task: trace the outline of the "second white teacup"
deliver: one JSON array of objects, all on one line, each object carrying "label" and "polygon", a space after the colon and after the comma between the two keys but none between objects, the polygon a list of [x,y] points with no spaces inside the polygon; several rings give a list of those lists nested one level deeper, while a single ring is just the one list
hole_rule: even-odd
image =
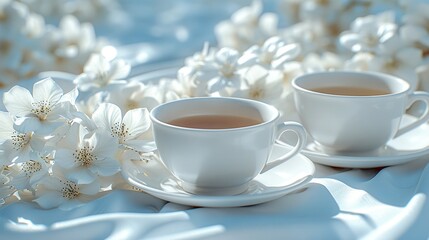
[{"label": "second white teacup", "polygon": [[[324,72],[308,74],[298,77],[292,81],[296,108],[302,123],[308,132],[324,151],[331,152],[362,152],[373,151],[383,146],[390,140],[403,134],[428,121],[429,94],[425,92],[410,92],[410,86],[406,81],[390,75],[370,72]],[[415,122],[398,130],[402,118],[407,108],[417,101],[424,102],[425,108],[424,114]]]},{"label": "second white teacup", "polygon": [[[185,191],[197,194],[212,195],[229,195],[241,193],[247,189],[248,183],[260,173],[269,170],[297,154],[305,144],[306,134],[301,124],[294,122],[279,122],[279,111],[272,106],[259,102],[245,99],[208,97],[206,98],[192,98],[179,100],[160,105],[151,111],[151,119],[153,123],[153,130],[156,143],[163,163],[170,172],[181,181],[181,185]],[[283,157],[267,163],[275,140],[285,131],[294,131],[299,139],[295,147]]]}]

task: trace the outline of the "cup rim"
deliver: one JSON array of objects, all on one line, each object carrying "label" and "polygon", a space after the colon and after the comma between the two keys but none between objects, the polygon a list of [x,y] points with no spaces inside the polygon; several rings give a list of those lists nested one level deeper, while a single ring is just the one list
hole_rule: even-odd
[{"label": "cup rim", "polygon": [[[406,81],[398,77],[388,74],[376,72],[368,71],[328,71],[326,72],[316,72],[304,74],[294,78],[291,83],[293,89],[303,92],[315,95],[325,96],[330,97],[352,99],[350,98],[361,99],[371,99],[389,97],[401,95],[410,91],[411,85]],[[311,90],[303,87],[299,85],[298,81],[304,81],[300,79],[304,79],[318,75],[323,75],[327,76],[332,75],[338,75],[341,74],[350,74],[364,76],[375,77],[380,79],[384,79],[388,78],[400,83],[403,87],[403,90],[386,94],[376,95],[367,95],[363,96],[349,95],[344,95],[323,93]]]},{"label": "cup rim", "polygon": [[[150,118],[152,122],[165,127],[173,129],[190,131],[201,132],[226,132],[241,131],[248,130],[261,127],[270,124],[277,121],[280,117],[280,112],[274,106],[258,101],[250,99],[230,97],[194,97],[188,98],[180,99],[161,104],[157,106],[150,111]],[[262,106],[269,109],[269,111],[275,111],[275,117],[261,123],[249,126],[243,127],[234,128],[212,129],[195,128],[183,127],[170,124],[163,121],[157,118],[155,114],[163,108],[168,105],[174,104],[178,104],[179,102],[192,101],[204,101],[202,100],[215,101],[238,101],[250,103],[249,104]]]}]

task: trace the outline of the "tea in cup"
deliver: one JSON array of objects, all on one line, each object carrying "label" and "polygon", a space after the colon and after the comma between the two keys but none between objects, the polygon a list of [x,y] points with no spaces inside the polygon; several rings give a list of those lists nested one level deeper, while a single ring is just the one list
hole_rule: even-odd
[{"label": "tea in cup", "polygon": [[[405,133],[428,121],[429,94],[425,92],[411,92],[409,83],[399,78],[387,74],[367,72],[336,71],[338,72],[323,72],[307,74],[295,78],[292,82],[296,109],[303,125],[319,147],[326,152],[364,152],[375,151],[386,145],[388,141]],[[412,104],[419,101],[423,102],[426,109],[416,122],[399,129],[401,118]]]},{"label": "tea in cup", "polygon": [[[213,195],[229,195],[238,194],[246,190],[249,182],[259,174],[268,170],[284,162],[299,153],[306,141],[306,133],[301,124],[294,122],[279,122],[279,113],[276,108],[261,102],[246,99],[218,97],[183,99],[159,105],[152,110],[150,116],[153,123],[154,136],[161,160],[168,170],[179,180],[182,187],[185,191],[196,194]],[[298,137],[298,141],[292,150],[277,160],[267,162],[276,139],[285,131],[293,131]]]}]

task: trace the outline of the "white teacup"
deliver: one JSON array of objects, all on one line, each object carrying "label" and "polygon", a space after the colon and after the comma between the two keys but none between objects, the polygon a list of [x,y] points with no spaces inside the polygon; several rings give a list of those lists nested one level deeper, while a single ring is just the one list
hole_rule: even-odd
[{"label": "white teacup", "polygon": [[[345,72],[324,72],[308,74],[298,77],[292,81],[296,108],[303,125],[311,136],[320,146],[322,150],[329,152],[363,152],[374,151],[386,145],[388,141],[405,133],[428,121],[429,94],[425,92],[411,92],[409,83],[399,78],[385,74],[370,72]],[[398,130],[400,122],[407,108],[417,101],[423,102],[426,109],[417,121]],[[355,88],[366,88],[371,90],[360,90]],[[367,96],[356,96],[360,94]],[[353,91],[348,93],[343,91]]]},{"label": "white teacup", "polygon": [[[184,190],[191,193],[209,195],[227,195],[238,194],[245,191],[249,182],[259,174],[280,164],[300,152],[306,141],[306,133],[301,124],[294,122],[284,122],[278,123],[279,113],[277,109],[264,103],[245,99],[208,97],[206,98],[193,98],[178,100],[160,105],[153,109],[150,114],[153,125],[154,136],[162,161],[175,177],[179,179]],[[254,119],[260,122],[253,125],[241,127],[213,129],[177,126],[173,121],[181,118],[202,115],[209,115],[213,118],[225,115],[244,117]],[[274,143],[284,131],[294,131],[299,139],[295,147],[284,156],[276,160],[267,163]]]}]

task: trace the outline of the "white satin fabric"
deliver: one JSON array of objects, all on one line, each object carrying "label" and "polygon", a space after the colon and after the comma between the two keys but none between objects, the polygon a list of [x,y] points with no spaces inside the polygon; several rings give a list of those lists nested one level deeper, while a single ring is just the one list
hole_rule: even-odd
[{"label": "white satin fabric", "polygon": [[429,239],[429,203],[427,197],[429,193],[429,160],[422,159],[403,165],[388,167],[383,169],[357,170],[336,169],[317,165],[316,176],[305,189],[270,202],[254,206],[234,208],[194,208],[163,201],[144,193],[118,190],[71,211],[63,211],[58,209],[44,210],[32,204],[20,202],[8,205],[0,208],[0,239],[188,239]]}]

